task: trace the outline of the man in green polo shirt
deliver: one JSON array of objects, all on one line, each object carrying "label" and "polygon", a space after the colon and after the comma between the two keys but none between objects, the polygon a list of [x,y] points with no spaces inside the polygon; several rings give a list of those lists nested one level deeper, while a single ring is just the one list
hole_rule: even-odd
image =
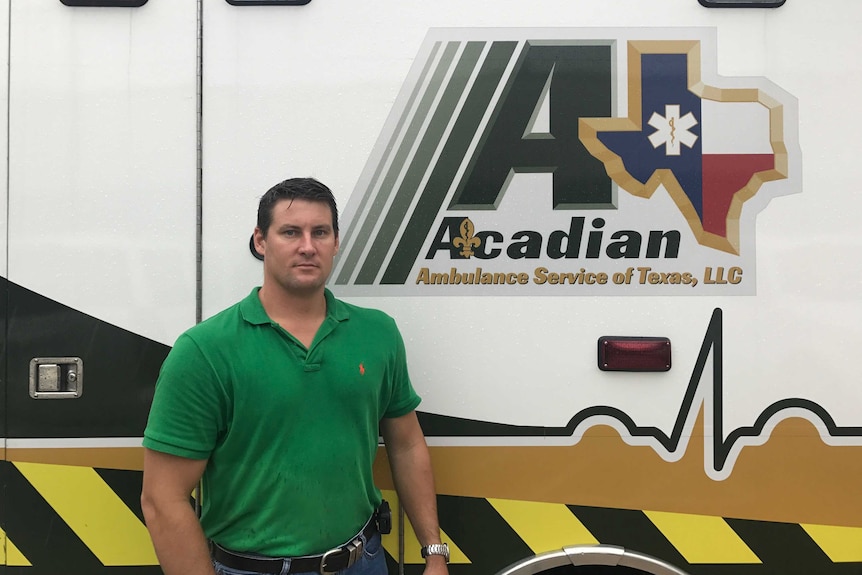
[{"label": "man in green polo shirt", "polygon": [[[420,400],[409,381],[404,345],[394,321],[384,313],[340,302],[325,287],[339,243],[337,212],[332,192],[314,179],[296,178],[277,184],[261,198],[253,246],[264,257],[264,282],[243,300],[182,334],[162,367],[144,439],[145,454],[142,504],[148,528],[165,575],[232,575],[238,572],[382,575],[387,571],[379,534],[387,519],[372,473],[379,429],[384,437],[396,489],[423,547],[427,575],[447,575],[448,550],[440,541],[430,457],[414,411]],[[187,499],[199,481],[204,486],[200,521]]]}]

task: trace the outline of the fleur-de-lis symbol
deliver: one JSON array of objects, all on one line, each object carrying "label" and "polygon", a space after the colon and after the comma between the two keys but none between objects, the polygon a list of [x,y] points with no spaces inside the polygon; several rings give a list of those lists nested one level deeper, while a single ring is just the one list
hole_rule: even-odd
[{"label": "fleur-de-lis symbol", "polygon": [[462,247],[460,254],[466,258],[470,258],[474,253],[473,248],[477,247],[482,244],[479,238],[474,237],[475,226],[469,218],[465,218],[460,225],[460,230],[461,236],[454,239],[452,244],[456,247]]}]

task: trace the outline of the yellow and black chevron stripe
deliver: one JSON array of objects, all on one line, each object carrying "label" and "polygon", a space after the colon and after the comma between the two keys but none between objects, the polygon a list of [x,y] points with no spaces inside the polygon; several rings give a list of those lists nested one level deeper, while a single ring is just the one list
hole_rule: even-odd
[{"label": "yellow and black chevron stripe", "polygon": [[[852,528],[765,522],[672,513],[587,507],[572,505],[447,496],[439,496],[438,505],[444,539],[451,546],[451,575],[489,575],[531,555],[575,544],[612,544],[660,558],[694,575],[859,575],[862,571],[862,528]],[[48,464],[0,461],[0,478],[4,499],[0,512],[0,563],[7,575],[55,575],[59,573],[97,575],[157,575],[160,571],[140,511],[141,472]],[[419,575],[423,564],[410,523],[404,525],[403,561],[407,575]],[[397,517],[392,533],[383,538],[391,571],[398,573],[399,529]],[[397,496],[389,490],[383,495],[397,506]]]},{"label": "yellow and black chevron stripe", "polygon": [[[508,500],[439,496],[438,505],[442,532],[452,551],[450,575],[467,575],[492,574],[529,556],[578,544],[611,544],[656,557],[695,575],[862,575],[862,528],[791,524],[674,513],[589,507],[558,504]],[[405,574],[414,575],[421,573],[418,545],[413,539],[412,529],[406,528],[408,536],[405,545]],[[395,500],[395,494],[388,491],[386,496]],[[395,544],[390,535],[389,545]]]},{"label": "yellow and black chevron stripe", "polygon": [[0,467],[4,496],[0,524],[5,542],[5,553],[1,558],[7,574],[27,573],[33,575],[53,573],[90,574],[110,573],[159,574],[160,570],[143,521],[140,505],[141,472],[75,466],[2,461]]}]

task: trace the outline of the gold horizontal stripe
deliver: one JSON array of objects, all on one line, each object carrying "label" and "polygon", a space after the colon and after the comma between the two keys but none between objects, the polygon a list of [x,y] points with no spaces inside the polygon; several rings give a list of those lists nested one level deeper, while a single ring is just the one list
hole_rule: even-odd
[{"label": "gold horizontal stripe", "polygon": [[814,525],[803,524],[802,527],[832,561],[836,563],[843,562],[862,562],[862,528],[854,527]]},{"label": "gold horizontal stripe", "polygon": [[[398,558],[399,550],[398,542],[399,524],[399,500],[394,490],[381,490],[383,496],[390,504],[392,511],[392,532],[382,537],[383,546],[392,557]],[[404,537],[404,564],[424,564],[425,560],[421,556],[421,546],[410,523],[405,514]],[[450,564],[471,564],[470,560],[445,532],[441,530],[441,541],[448,544],[450,552]]]},{"label": "gold horizontal stripe", "polygon": [[6,565],[9,566],[25,566],[29,567],[33,565],[29,561],[6,535],[6,534],[2,528],[0,528],[0,566]]},{"label": "gold horizontal stripe", "polygon": [[148,533],[142,523],[92,468],[84,467],[16,462],[16,467],[105,566],[154,565],[158,564]]},{"label": "gold horizontal stripe", "polygon": [[690,564],[760,564],[760,560],[746,544],[721,517],[666,512],[644,511],[647,516]]},{"label": "gold horizontal stripe", "polygon": [[100,447],[88,448],[68,447],[46,448],[20,448],[7,448],[5,459],[14,462],[22,462],[80,466],[110,469],[134,470],[139,471],[143,469],[143,448],[121,447]]},{"label": "gold horizontal stripe", "polygon": [[531,549],[536,554],[576,544],[597,544],[598,541],[572,512],[562,504],[495,499],[488,499],[489,502]]}]

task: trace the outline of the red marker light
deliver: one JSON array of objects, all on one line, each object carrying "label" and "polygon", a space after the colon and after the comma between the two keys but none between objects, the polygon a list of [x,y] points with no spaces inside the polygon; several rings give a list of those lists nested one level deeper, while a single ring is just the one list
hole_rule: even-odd
[{"label": "red marker light", "polygon": [[669,338],[659,337],[638,337],[604,336],[598,339],[598,368],[603,371],[621,371],[644,372],[667,371],[671,369],[671,344]]}]

